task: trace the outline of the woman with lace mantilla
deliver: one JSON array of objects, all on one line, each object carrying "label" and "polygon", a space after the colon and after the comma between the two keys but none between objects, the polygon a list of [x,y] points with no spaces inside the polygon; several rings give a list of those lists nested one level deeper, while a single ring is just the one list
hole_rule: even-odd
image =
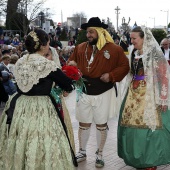
[{"label": "woman with lace mantilla", "polygon": [[[51,95],[55,100],[58,108],[60,112],[62,118],[65,124],[67,129],[67,133],[70,141],[70,143],[75,154],[75,147],[74,136],[72,124],[68,109],[67,108],[64,97],[66,97],[70,94],[61,89],[57,84],[55,84],[51,91]],[[55,48],[51,47],[50,47],[47,54],[44,56],[48,59],[54,61],[57,66],[61,69],[61,65],[60,63],[59,56]]]},{"label": "woman with lace mantilla", "polygon": [[49,60],[43,57],[49,50],[49,41],[48,36],[42,29],[36,29],[29,33],[26,39],[25,44],[29,54],[27,54],[17,61],[14,74],[18,88],[18,93],[10,98],[7,103],[0,120],[0,169],[6,170],[11,169],[49,170],[75,170],[74,165],[77,166],[77,163],[67,135],[66,127],[53,98],[50,96],[51,88],[54,81],[58,85],[65,91],[70,93],[73,89],[73,83],[57,66],[55,62]]},{"label": "woman with lace mantilla", "polygon": [[132,43],[134,47],[131,53],[130,60],[131,72],[128,76],[128,80],[126,84],[128,90],[124,98],[120,112],[119,122],[118,127],[118,155],[124,160],[126,164],[132,166],[136,168],[141,168],[147,170],[156,170],[159,165],[170,164],[170,128],[169,124],[170,120],[170,74],[168,70],[168,64],[158,44],[154,38],[151,32],[148,28],[135,27],[130,34]]}]

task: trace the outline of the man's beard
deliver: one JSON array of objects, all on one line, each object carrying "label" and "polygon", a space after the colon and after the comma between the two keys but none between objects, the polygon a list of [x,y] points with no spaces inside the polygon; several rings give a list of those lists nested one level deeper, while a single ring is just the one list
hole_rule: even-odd
[{"label": "man's beard", "polygon": [[89,41],[89,44],[92,45],[96,45],[98,40],[98,38],[95,38],[91,41]]}]

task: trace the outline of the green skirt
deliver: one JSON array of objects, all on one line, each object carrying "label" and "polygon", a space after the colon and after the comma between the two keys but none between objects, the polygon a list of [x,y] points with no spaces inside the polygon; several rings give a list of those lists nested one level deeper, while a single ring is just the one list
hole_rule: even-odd
[{"label": "green skirt", "polygon": [[27,96],[21,95],[17,100],[11,125],[9,131],[7,123],[6,125],[7,117],[4,111],[9,108],[10,100],[8,101],[0,119],[0,169],[5,170],[75,170],[72,159],[70,148],[68,141],[61,123],[58,117],[55,109],[52,103],[50,98],[47,96]]},{"label": "green skirt", "polygon": [[122,158],[127,165],[137,168],[143,168],[156,166],[168,164],[170,163],[170,110],[165,111],[167,112],[161,113],[162,121],[162,125],[163,125],[162,129],[156,129],[153,133],[151,129],[144,128],[146,129],[138,128],[121,126],[122,113],[124,109],[126,99],[127,95],[123,102],[121,107],[119,120],[118,125],[118,156]]}]

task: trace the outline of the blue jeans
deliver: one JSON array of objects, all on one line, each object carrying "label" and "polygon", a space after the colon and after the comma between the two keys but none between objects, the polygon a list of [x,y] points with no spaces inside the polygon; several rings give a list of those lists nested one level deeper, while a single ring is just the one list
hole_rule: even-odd
[{"label": "blue jeans", "polygon": [[10,80],[9,80],[5,82],[3,82],[3,85],[7,94],[10,95],[14,94],[16,91],[16,87],[14,83]]}]

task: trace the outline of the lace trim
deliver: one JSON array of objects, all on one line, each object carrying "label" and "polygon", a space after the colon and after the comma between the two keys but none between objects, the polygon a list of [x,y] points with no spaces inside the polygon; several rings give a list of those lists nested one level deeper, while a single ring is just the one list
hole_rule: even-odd
[{"label": "lace trim", "polygon": [[38,54],[29,54],[31,55],[26,55],[22,57],[22,58],[18,60],[15,66],[14,75],[18,86],[20,90],[24,92],[28,92],[35,84],[39,83],[39,79],[41,78],[45,78],[50,72],[54,71],[58,68],[54,62],[47,59]]},{"label": "lace trim", "polygon": [[170,78],[170,74],[168,69],[169,65],[165,59],[163,54],[159,46],[159,45],[154,38],[151,32],[148,28],[143,28],[144,34],[145,34],[144,39],[143,49],[144,55],[143,60],[142,58],[144,64],[145,74],[148,75],[146,79],[147,88],[146,93],[146,102],[144,114],[144,120],[146,124],[153,132],[156,128],[156,111],[157,106],[162,105],[167,105],[169,109],[170,105],[169,101]]},{"label": "lace trim", "polygon": [[[159,46],[159,45],[156,41],[151,32],[148,28],[141,28],[144,32],[143,55],[142,60],[143,62],[145,75],[149,75],[146,78],[146,83],[147,87],[146,92],[146,102],[144,112],[144,121],[149,128],[153,131],[156,129],[156,107],[160,105],[167,105],[169,110],[170,108],[170,75],[169,66],[164,56],[162,51]],[[127,88],[131,78],[129,78],[131,77],[127,78],[126,87]],[[130,50],[132,51],[134,47]]]}]

